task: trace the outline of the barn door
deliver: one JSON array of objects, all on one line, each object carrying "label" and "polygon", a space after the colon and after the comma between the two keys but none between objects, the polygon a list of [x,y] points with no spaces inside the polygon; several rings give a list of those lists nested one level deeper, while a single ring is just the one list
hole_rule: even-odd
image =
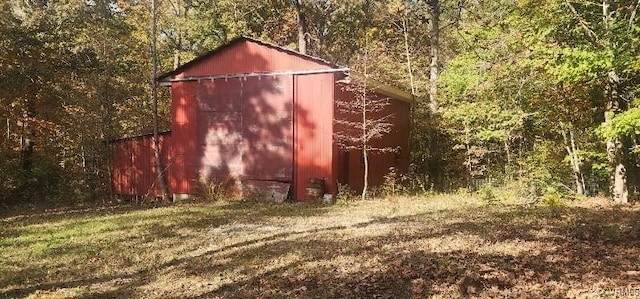
[{"label": "barn door", "polygon": [[243,103],[242,109],[244,146],[243,159],[245,170],[244,174],[247,179],[257,181],[291,182],[293,165],[293,118],[292,109],[293,102],[292,76],[265,76],[263,77],[250,77],[243,81],[242,95]]},{"label": "barn door", "polygon": [[200,151],[198,157],[198,178],[222,180],[230,177],[242,180],[242,184],[250,184],[263,188],[272,188],[275,183],[288,183],[292,182],[293,158],[293,106],[292,76],[265,76],[259,77],[236,78],[225,80],[203,81],[198,84],[198,135],[197,140]]},{"label": "barn door", "polygon": [[242,123],[241,82],[237,80],[229,80],[203,81],[198,84],[197,98],[198,110],[197,116],[198,120],[197,141],[200,152],[197,156],[198,174],[198,179],[216,180],[221,181],[230,178],[240,179],[244,172],[242,160],[243,148]]}]

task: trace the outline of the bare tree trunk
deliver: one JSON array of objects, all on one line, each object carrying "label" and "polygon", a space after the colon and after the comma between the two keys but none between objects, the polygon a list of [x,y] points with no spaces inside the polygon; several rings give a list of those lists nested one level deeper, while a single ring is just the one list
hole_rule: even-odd
[{"label": "bare tree trunk", "polygon": [[411,60],[411,56],[409,44],[409,40],[407,20],[406,17],[403,17],[402,22],[402,27],[404,39],[407,69],[410,81],[410,85],[412,96],[416,94],[415,80],[414,78]]},{"label": "bare tree trunk", "polygon": [[505,152],[506,161],[505,168],[505,176],[507,180],[511,180],[513,179],[512,158],[512,150],[510,142],[511,140],[510,132],[507,130],[505,130],[505,136],[503,140],[503,144]]},{"label": "bare tree trunk", "polygon": [[439,27],[440,9],[439,0],[430,0],[429,3],[431,20],[430,45],[430,50],[431,60],[429,68],[430,68],[430,74],[429,81],[430,85],[429,90],[429,108],[432,114],[437,114],[439,109],[437,95],[438,91],[439,61],[439,41],[440,25]]},{"label": "bare tree trunk", "polygon": [[575,142],[575,137],[572,129],[570,127],[568,130],[569,134],[568,136],[563,129],[561,133],[563,137],[564,142],[566,151],[569,156],[573,174],[574,179],[576,186],[576,194],[581,195],[585,195],[585,183],[583,174],[581,170],[580,163],[580,158],[578,154],[578,149]]},{"label": "bare tree trunk", "polygon": [[472,172],[473,170],[472,163],[472,157],[470,141],[470,134],[468,126],[465,123],[464,127],[465,133],[465,146],[467,158],[467,169],[468,173],[467,178],[467,185],[471,187],[473,174]]},{"label": "bare tree trunk", "polygon": [[305,54],[307,53],[307,31],[306,33],[307,26],[306,21],[306,17],[303,6],[302,0],[292,0],[297,14],[298,39],[298,49],[300,53]]},{"label": "bare tree trunk", "polygon": [[[362,142],[363,140],[362,150],[364,167],[363,182],[363,188],[361,196],[362,201],[363,199],[365,201],[368,187],[368,183],[369,167],[367,143],[368,143],[367,132],[367,96],[367,76],[368,52],[367,48],[365,51],[364,68],[364,81],[363,85],[362,108]],[[365,47],[368,46],[365,41]]]},{"label": "bare tree trunk", "polygon": [[163,164],[161,160],[161,156],[159,144],[158,110],[157,85],[155,78],[157,71],[158,65],[156,44],[157,26],[157,21],[156,0],[151,0],[152,12],[151,48],[152,60],[152,66],[151,83],[152,91],[153,113],[153,131],[154,153],[156,164],[157,180],[160,188],[163,201],[169,201],[168,190],[164,174]]},{"label": "bare tree trunk", "polygon": [[579,149],[576,145],[575,138],[573,130],[569,130],[571,146],[573,154],[574,168],[574,174],[576,182],[577,188],[577,194],[582,195],[586,195],[586,187],[584,177],[580,167],[580,158],[578,154]]},{"label": "bare tree trunk", "polygon": [[507,166],[508,168],[511,164],[511,155],[510,138],[509,133],[505,134],[505,138],[503,139],[503,143],[505,151],[506,157]]},{"label": "bare tree trunk", "polygon": [[36,131],[34,127],[34,120],[36,116],[36,108],[32,97],[34,97],[36,93],[28,92],[26,95],[26,100],[24,113],[23,118],[23,123],[21,141],[21,155],[22,169],[26,171],[31,171],[33,167],[33,156],[35,147],[35,143]]}]

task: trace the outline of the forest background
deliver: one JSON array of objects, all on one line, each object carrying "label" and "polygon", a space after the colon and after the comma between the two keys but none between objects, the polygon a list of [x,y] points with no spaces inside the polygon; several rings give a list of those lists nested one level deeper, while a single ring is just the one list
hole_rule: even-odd
[{"label": "forest background", "polygon": [[[639,1],[499,0],[492,1],[472,0],[448,1],[360,0],[159,0],[157,8],[157,53],[161,74],[240,35],[258,38],[357,69],[364,54],[368,57],[367,74],[414,92],[411,173],[397,179],[412,192],[446,192],[489,185],[514,187],[524,197],[607,194],[619,203],[637,199],[640,183],[640,42]],[[110,186],[110,140],[153,132],[152,69],[152,17],[150,1],[88,0],[3,0],[0,7],[0,205],[102,201],[113,196]],[[169,129],[169,90],[160,88],[160,129]]]}]

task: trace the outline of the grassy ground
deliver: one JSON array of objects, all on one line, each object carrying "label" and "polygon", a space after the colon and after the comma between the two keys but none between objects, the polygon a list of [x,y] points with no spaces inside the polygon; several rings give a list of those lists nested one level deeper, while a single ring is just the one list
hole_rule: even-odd
[{"label": "grassy ground", "polygon": [[63,298],[127,298],[131,297],[148,298],[304,298],[313,297],[343,298],[506,297],[599,297],[628,291],[640,293],[640,208],[636,206],[614,206],[595,200],[556,207],[523,205],[484,205],[471,197],[444,196],[440,197],[369,201],[343,207],[306,204],[202,203],[149,207],[122,206],[109,208],[36,213],[0,218],[0,297]]}]

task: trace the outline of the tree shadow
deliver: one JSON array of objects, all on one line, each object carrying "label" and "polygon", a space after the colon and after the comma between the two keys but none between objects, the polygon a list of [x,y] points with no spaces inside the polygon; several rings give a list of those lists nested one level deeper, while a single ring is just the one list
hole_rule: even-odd
[{"label": "tree shadow", "polygon": [[[577,292],[597,294],[598,288],[626,286],[638,281],[637,256],[640,250],[638,212],[615,209],[597,211],[581,208],[564,208],[553,211],[540,207],[503,211],[482,211],[472,220],[448,224],[435,231],[427,227],[406,233],[392,233],[374,237],[365,237],[346,240],[311,237],[301,234],[278,234],[256,242],[237,244],[220,252],[237,249],[226,257],[229,261],[209,266],[219,252],[212,252],[181,263],[187,273],[202,277],[231,268],[245,267],[248,261],[257,265],[267,265],[295,249],[300,252],[299,258],[267,271],[258,271],[258,266],[243,273],[249,278],[220,286],[214,291],[192,297],[194,298],[261,297],[269,298],[302,297],[308,298],[345,297],[419,298],[449,292],[452,297],[480,296],[485,297],[553,297],[578,296]],[[514,253],[465,249],[441,252],[419,247],[394,251],[392,244],[417,242],[456,234],[462,236],[474,235],[484,240],[487,245],[510,241],[519,242],[540,242],[540,247],[534,252]],[[352,273],[339,272],[328,260],[341,257],[357,257],[362,255],[383,256],[380,267]],[[376,219],[353,227],[343,226],[313,231],[314,235],[320,234],[339,235],[339,231],[357,227],[364,228],[383,223],[389,224],[418,223],[430,214],[421,214],[404,217]],[[608,228],[615,226],[626,227],[617,237],[612,238]],[[556,236],[544,236],[539,233],[544,229],[553,232]],[[562,215],[576,217],[568,221]],[[520,221],[532,217],[534,221]]]},{"label": "tree shadow", "polygon": [[[85,295],[89,297],[124,297],[147,296],[140,293],[140,288],[149,286],[159,276],[177,272],[187,280],[216,282],[211,288],[182,293],[178,290],[158,296],[192,298],[245,298],[249,297],[272,298],[302,297],[307,298],[344,297],[421,298],[436,295],[455,297],[574,297],[582,293],[597,292],[597,288],[630,286],[638,281],[637,255],[640,251],[640,216],[635,208],[534,207],[508,206],[503,207],[476,207],[467,209],[435,211],[410,215],[379,217],[343,225],[322,224],[303,228],[276,226],[271,230],[248,232],[246,238],[235,239],[223,231],[219,238],[234,240],[230,243],[218,243],[215,238],[210,240],[210,246],[160,262],[136,272],[43,283],[0,293],[0,297],[20,297],[42,290],[51,290],[102,283],[113,283],[111,288]],[[282,205],[245,203],[240,202],[223,206],[221,213],[214,216],[203,214],[164,226],[152,226],[145,229],[147,240],[170,238],[177,244],[193,237],[176,235],[181,229],[198,230],[203,234],[212,228],[250,224],[260,227],[280,217],[305,217],[306,211],[296,216],[295,211],[303,208],[313,215],[320,215],[328,210],[321,206],[291,203],[291,210],[281,209]],[[222,275],[231,275],[228,280],[217,279]],[[83,249],[70,247],[65,249],[71,251]],[[25,269],[24,276],[34,269]]]}]

